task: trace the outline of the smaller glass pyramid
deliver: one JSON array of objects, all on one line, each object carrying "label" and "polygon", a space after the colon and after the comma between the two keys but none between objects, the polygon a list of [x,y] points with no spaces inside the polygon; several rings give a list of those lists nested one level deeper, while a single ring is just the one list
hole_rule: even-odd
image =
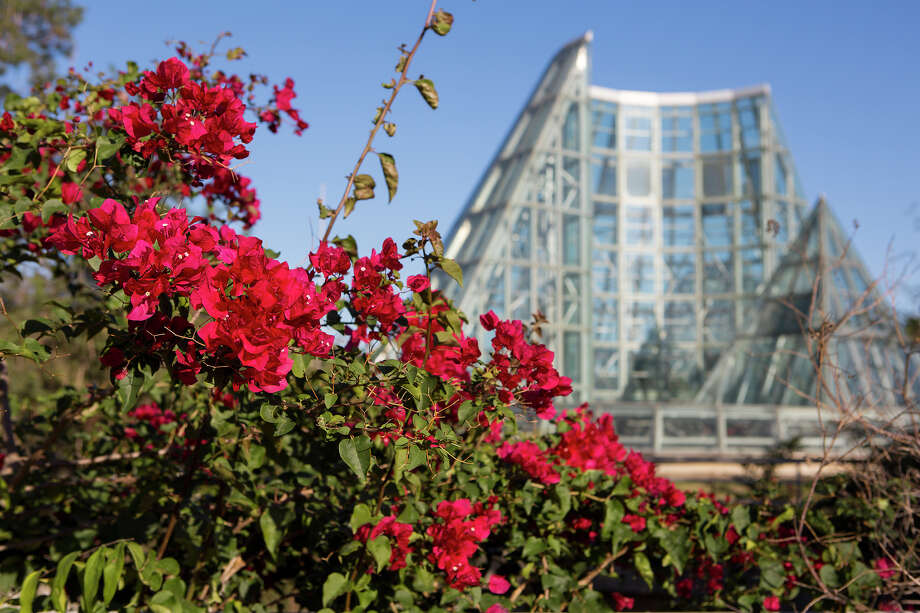
[{"label": "smaller glass pyramid", "polygon": [[894,316],[824,199],[820,199],[764,289],[752,320],[721,357],[697,396],[697,403],[711,405],[836,406],[850,411],[903,406],[905,392],[914,399],[920,391],[920,366],[915,358],[905,361],[905,354],[898,342]]}]

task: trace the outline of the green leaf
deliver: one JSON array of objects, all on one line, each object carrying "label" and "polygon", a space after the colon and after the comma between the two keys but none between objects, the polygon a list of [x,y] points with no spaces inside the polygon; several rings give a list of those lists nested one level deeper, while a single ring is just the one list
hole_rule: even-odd
[{"label": "green leaf", "polygon": [[[399,177],[394,157],[387,153],[377,153],[388,190],[388,202],[392,202],[397,190]],[[395,133],[395,124],[392,129]],[[389,126],[394,124],[385,124]]]},{"label": "green leaf", "polygon": [[349,523],[352,532],[356,533],[360,527],[372,522],[372,516],[369,506],[363,503],[359,503],[354,508]]},{"label": "green leaf", "polygon": [[476,411],[476,407],[471,401],[467,400],[468,401],[464,401],[458,409],[458,422],[461,424],[467,423],[465,422],[472,417]]},{"label": "green leaf", "polygon": [[111,140],[106,136],[100,136],[96,142],[96,162],[98,163],[107,159],[116,153],[124,143],[125,139],[124,136],[118,136]]},{"label": "green leaf", "polygon": [[76,172],[79,165],[87,156],[86,150],[82,149],[71,149],[67,154],[64,161],[64,166],[71,172]]},{"label": "green leaf", "polygon": [[535,536],[527,537],[522,553],[523,557],[528,557],[542,553],[545,549],[545,544],[543,539]]},{"label": "green leaf", "polygon": [[67,213],[69,210],[68,206],[63,203],[60,199],[55,198],[45,201],[42,205],[41,215],[43,221],[47,223],[52,216],[57,213]]},{"label": "green leaf", "polygon": [[837,588],[840,584],[839,578],[837,572],[834,567],[828,564],[823,565],[819,571],[819,576],[826,586],[830,588]]},{"label": "green leaf", "polygon": [[143,385],[145,378],[145,374],[137,368],[129,369],[127,374],[118,384],[117,396],[121,403],[121,408],[124,413],[133,409],[138,397],[138,393]]},{"label": "green leaf", "polygon": [[71,567],[78,556],[80,552],[73,552],[63,557],[58,563],[56,573],[52,582],[51,601],[55,609],[60,613],[65,613],[67,602],[65,588],[66,583]]},{"label": "green leaf", "polygon": [[744,529],[750,524],[749,509],[743,505],[736,505],[731,513],[732,523],[739,534],[743,534]]},{"label": "green leaf", "polygon": [[362,483],[366,481],[366,475],[370,462],[370,440],[365,434],[360,437],[344,439],[339,443],[339,452],[340,456],[346,464],[356,475]]},{"label": "green leaf", "polygon": [[329,409],[334,406],[338,399],[338,395],[334,393],[329,392],[324,395],[324,404],[327,409]]},{"label": "green leaf", "polygon": [[117,545],[103,571],[103,602],[107,607],[113,598],[122,575],[124,567],[125,543],[123,542]]},{"label": "green leaf", "polygon": [[323,585],[323,593],[322,602],[324,607],[335,600],[339,596],[344,593],[347,586],[348,581],[342,574],[334,572],[329,575]]},{"label": "green leaf", "polygon": [[453,14],[439,9],[432,17],[431,27],[435,33],[441,36],[445,36],[450,30],[454,20]]},{"label": "green leaf", "polygon": [[276,557],[277,550],[281,540],[281,534],[271,514],[269,509],[266,509],[260,518],[260,526],[265,543],[268,550],[272,557]]},{"label": "green leaf", "polygon": [[654,575],[649,561],[645,554],[641,552],[635,552],[633,556],[633,561],[637,571],[647,584],[649,588],[652,588],[654,581]]},{"label": "green leaf", "polygon": [[357,201],[355,197],[350,197],[346,199],[344,207],[344,218],[347,218],[353,211]]},{"label": "green leaf", "polygon": [[269,423],[277,423],[279,420],[279,416],[281,411],[281,407],[275,406],[265,402],[260,409],[260,417],[265,421]]},{"label": "green leaf", "polygon": [[42,570],[35,570],[26,577],[22,585],[20,596],[20,613],[32,613],[32,605],[36,593],[40,575]]},{"label": "green leaf", "polygon": [[99,547],[89,558],[84,569],[83,580],[83,608],[87,611],[92,611],[98,590],[104,561],[105,548]]},{"label": "green leaf", "polygon": [[458,283],[462,288],[463,284],[463,277],[461,267],[453,260],[442,257],[438,262],[441,269]]},{"label": "green leaf", "polygon": [[155,565],[158,571],[162,572],[165,575],[178,575],[180,572],[180,567],[177,561],[174,558],[168,557],[157,561]]},{"label": "green leaf", "polygon": [[384,535],[380,535],[367,543],[367,548],[374,558],[377,566],[378,572],[383,570],[389,563],[391,552],[391,546],[388,538]]},{"label": "green leaf", "polygon": [[142,547],[138,544],[130,541],[127,546],[136,568],[139,573],[145,565],[146,555]]},{"label": "green leaf", "polygon": [[427,104],[433,109],[437,109],[439,102],[438,94],[431,79],[423,78],[415,81],[414,84]]},{"label": "green leaf", "polygon": [[278,422],[275,427],[275,436],[278,437],[282,436],[290,432],[296,425],[294,421],[286,417],[282,417]]},{"label": "green leaf", "polygon": [[374,196],[374,190],[376,184],[372,176],[365,174],[358,174],[354,181],[354,196],[356,200],[361,200],[372,199]]}]

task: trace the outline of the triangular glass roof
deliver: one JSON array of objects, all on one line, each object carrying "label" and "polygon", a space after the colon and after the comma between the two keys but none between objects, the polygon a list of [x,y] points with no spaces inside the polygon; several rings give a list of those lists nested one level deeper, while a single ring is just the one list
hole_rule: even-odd
[{"label": "triangular glass roof", "polygon": [[905,353],[897,343],[894,317],[851,243],[825,201],[821,198],[763,290],[754,320],[747,329],[736,336],[731,346],[721,357],[697,397],[698,402],[708,404],[753,404],[814,406],[818,404],[834,404],[852,409],[902,405],[905,387],[913,398],[920,392],[919,365],[914,361],[905,368]]}]

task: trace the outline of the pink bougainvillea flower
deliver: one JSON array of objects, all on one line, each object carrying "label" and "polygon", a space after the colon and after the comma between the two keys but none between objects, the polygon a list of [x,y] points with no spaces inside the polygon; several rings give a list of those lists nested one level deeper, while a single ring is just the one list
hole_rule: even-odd
[{"label": "pink bougainvillea flower", "polygon": [[510,587],[510,583],[501,575],[494,574],[490,576],[488,583],[488,589],[495,594],[503,594],[507,592]]},{"label": "pink bougainvillea flower", "polygon": [[763,601],[763,606],[764,610],[769,611],[780,611],[780,602],[778,596],[766,596]]},{"label": "pink bougainvillea flower", "polygon": [[894,576],[896,572],[893,568],[893,564],[886,558],[879,558],[874,561],[873,565],[879,577],[883,579],[887,579]]},{"label": "pink bougainvillea flower", "polygon": [[508,610],[504,607],[498,604],[492,604],[484,613],[508,613]]},{"label": "pink bougainvillea flower", "polygon": [[412,275],[407,278],[407,285],[416,293],[420,293],[429,288],[430,284],[429,279],[423,275]]},{"label": "pink bougainvillea flower", "polygon": [[82,190],[79,184],[71,182],[64,182],[61,187],[62,195],[62,200],[64,204],[72,204],[81,200],[82,196]]},{"label": "pink bougainvillea flower", "polygon": [[613,592],[612,597],[614,601],[614,606],[616,610],[620,611],[629,610],[633,608],[634,604],[634,599],[623,595],[617,592]]}]

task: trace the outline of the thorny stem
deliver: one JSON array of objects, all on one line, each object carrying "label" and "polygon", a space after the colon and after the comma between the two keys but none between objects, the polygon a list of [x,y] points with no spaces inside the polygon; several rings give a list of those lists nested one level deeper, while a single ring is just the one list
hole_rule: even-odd
[{"label": "thorny stem", "polygon": [[333,225],[344,208],[356,178],[365,158],[371,150],[374,139],[379,129],[383,124],[397,95],[403,86],[410,81],[406,76],[413,58],[426,32],[428,31],[437,2],[437,0],[432,0],[423,28],[410,52],[405,57],[405,62],[398,80],[393,87],[389,98],[386,102],[370,133],[367,141],[350,175],[344,192],[330,219],[321,241],[326,243],[331,232]]}]

